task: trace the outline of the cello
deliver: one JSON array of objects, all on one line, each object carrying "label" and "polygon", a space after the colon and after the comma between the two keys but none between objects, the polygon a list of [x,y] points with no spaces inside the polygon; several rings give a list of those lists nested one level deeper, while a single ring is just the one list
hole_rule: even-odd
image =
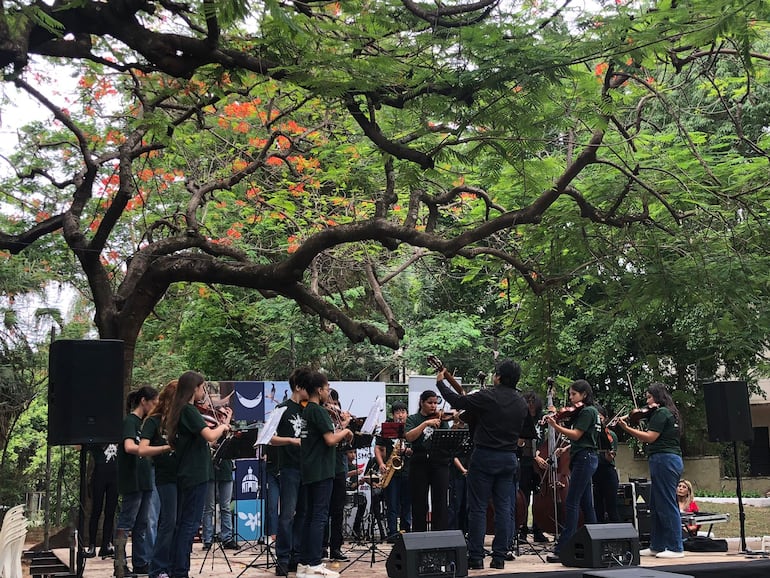
[{"label": "cello", "polygon": [[[554,429],[549,426],[546,438],[538,449],[536,455],[544,460],[547,464],[542,477],[539,492],[533,496],[532,508],[533,520],[541,530],[558,535],[560,525],[565,520],[564,508],[569,482],[569,453],[557,455],[559,449],[565,447],[562,440],[557,440]],[[548,385],[547,396],[547,407],[553,407],[553,399],[555,387],[553,378],[548,377],[547,381]]]}]

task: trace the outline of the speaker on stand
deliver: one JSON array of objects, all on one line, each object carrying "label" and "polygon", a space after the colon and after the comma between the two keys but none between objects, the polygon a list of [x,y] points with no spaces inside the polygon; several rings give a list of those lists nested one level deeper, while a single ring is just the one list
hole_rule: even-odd
[{"label": "speaker on stand", "polygon": [[[51,344],[49,354],[48,399],[48,444],[52,446],[119,443],[122,437],[124,352],[122,340],[57,340]],[[84,501],[87,494],[86,481],[86,449],[81,446],[79,467],[80,477],[80,493],[78,522],[70,550],[70,560],[74,560],[77,548],[76,576],[82,577],[85,567],[85,550],[82,542],[85,515]]]},{"label": "speaker on stand", "polygon": [[745,514],[742,497],[741,478],[737,441],[750,442],[754,441],[747,383],[743,381],[725,381],[704,384],[704,399],[706,412],[709,440],[716,442],[732,442],[736,480],[736,494],[738,499],[741,546],[741,552],[747,552],[745,533]]}]

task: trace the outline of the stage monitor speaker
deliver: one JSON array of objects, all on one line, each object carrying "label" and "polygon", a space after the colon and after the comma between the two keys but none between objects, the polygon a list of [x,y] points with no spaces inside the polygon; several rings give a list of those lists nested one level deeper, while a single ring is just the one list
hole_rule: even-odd
[{"label": "stage monitor speaker", "polygon": [[640,560],[638,534],[631,523],[611,523],[609,524],[588,524],[580,527],[561,549],[559,556],[563,565],[576,567],[603,568],[615,566],[639,566]]},{"label": "stage monitor speaker", "polygon": [[631,568],[608,570],[604,570],[592,571],[583,573],[583,578],[693,578],[695,576],[676,573],[665,572],[641,567]]},{"label": "stage monitor speaker", "polygon": [[460,530],[446,530],[430,532],[414,532],[401,534],[397,537],[386,562],[387,575],[391,578],[443,577],[454,578],[460,578],[468,576],[467,560],[467,548],[464,536]]},{"label": "stage monitor speaker", "polygon": [[743,381],[725,381],[704,384],[704,396],[709,440],[714,442],[753,441],[753,432],[750,409],[747,383]]},{"label": "stage monitor speaker", "polygon": [[118,340],[57,340],[51,344],[49,356],[48,413],[48,444],[54,445],[98,444],[119,442],[122,434],[123,410],[123,342]]}]

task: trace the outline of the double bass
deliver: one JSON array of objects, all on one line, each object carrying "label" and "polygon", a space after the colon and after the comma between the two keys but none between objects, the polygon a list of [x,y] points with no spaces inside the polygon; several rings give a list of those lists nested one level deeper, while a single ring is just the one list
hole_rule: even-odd
[{"label": "double bass", "polygon": [[[549,426],[548,431],[545,439],[538,449],[536,455],[545,460],[547,466],[543,473],[539,492],[533,496],[532,510],[533,514],[533,520],[541,530],[558,535],[560,526],[564,522],[565,516],[564,506],[569,484],[569,452],[557,456],[557,450],[563,447],[565,442],[557,440],[555,430]],[[553,378],[548,378],[547,407],[552,407],[555,387]]]}]

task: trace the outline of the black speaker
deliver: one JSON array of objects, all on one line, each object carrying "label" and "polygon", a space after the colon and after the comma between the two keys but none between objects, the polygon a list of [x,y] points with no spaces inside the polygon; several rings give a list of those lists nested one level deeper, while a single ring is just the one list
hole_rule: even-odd
[{"label": "black speaker", "polygon": [[123,342],[118,340],[57,340],[51,344],[49,356],[48,411],[48,444],[53,445],[67,445],[120,442],[122,433],[123,409]]},{"label": "black speaker", "polygon": [[630,483],[621,483],[618,487],[616,498],[616,505],[619,517],[619,521],[632,523],[636,527],[636,496],[634,484]]},{"label": "black speaker", "polygon": [[747,383],[743,381],[725,381],[704,384],[704,396],[709,440],[714,442],[753,441],[753,432],[750,409]]},{"label": "black speaker", "polygon": [[415,578],[424,576],[437,577],[441,576],[462,578],[468,576],[467,559],[467,548],[464,536],[460,530],[447,530],[430,532],[415,532],[398,535],[386,562],[387,575],[391,578]]},{"label": "black speaker", "polygon": [[636,568],[594,571],[583,573],[583,578],[693,578],[695,576],[676,573],[665,572],[641,567]]},{"label": "black speaker", "polygon": [[638,534],[631,523],[611,523],[609,524],[587,524],[578,529],[575,533],[560,550],[559,556],[563,565],[577,567],[600,568],[619,566],[639,565],[640,561]]}]

